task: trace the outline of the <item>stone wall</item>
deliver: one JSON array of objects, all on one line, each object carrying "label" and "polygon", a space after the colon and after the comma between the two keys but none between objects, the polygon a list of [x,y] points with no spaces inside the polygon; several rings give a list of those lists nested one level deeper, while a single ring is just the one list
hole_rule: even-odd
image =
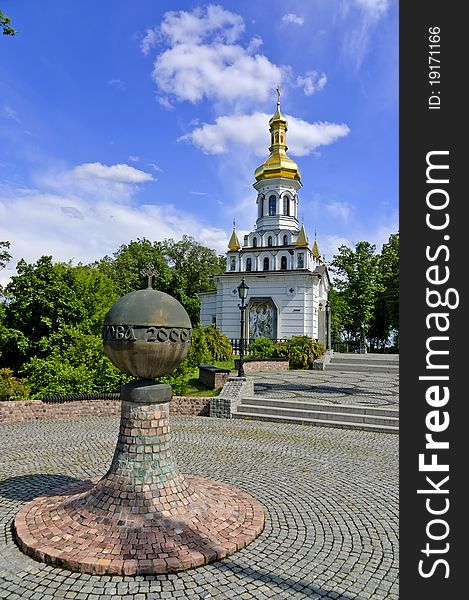
[{"label": "stone wall", "polygon": [[219,396],[210,398],[209,413],[209,417],[227,418],[231,418],[242,398],[254,395],[254,381],[241,377],[230,376],[225,384]]},{"label": "stone wall", "polygon": [[[244,369],[245,373],[260,371],[283,371],[289,369],[289,361],[282,359],[244,359]],[[239,359],[235,359],[235,369],[239,369]]]},{"label": "stone wall", "polygon": [[224,386],[230,375],[230,370],[218,368],[210,365],[199,365],[199,380],[203,385],[209,389],[220,389]]},{"label": "stone wall", "polygon": [[[60,418],[69,418],[89,416],[120,416],[121,402],[117,400],[86,400],[58,403],[46,403],[39,400],[29,400],[27,401],[0,401],[0,422],[15,422],[29,420]],[[210,397],[186,397],[174,396],[170,403],[170,414],[198,416],[208,416]]]}]

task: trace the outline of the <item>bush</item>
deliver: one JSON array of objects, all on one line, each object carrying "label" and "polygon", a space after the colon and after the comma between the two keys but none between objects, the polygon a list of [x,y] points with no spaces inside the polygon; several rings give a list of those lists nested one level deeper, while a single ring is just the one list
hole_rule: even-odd
[{"label": "bush", "polygon": [[225,361],[232,357],[232,348],[229,339],[218,330],[215,325],[210,325],[203,328],[205,338],[212,360],[219,361]]},{"label": "bush", "polygon": [[159,383],[168,384],[171,386],[173,395],[183,395],[188,388],[189,380],[192,374],[193,369],[188,365],[186,357],[182,362],[172,373],[161,377],[156,380]]},{"label": "bush", "polygon": [[47,395],[63,395],[79,393],[95,393],[118,392],[121,385],[133,379],[132,377],[122,374],[109,360],[104,354],[101,338],[92,334],[86,334],[73,328],[64,328],[60,331],[61,339],[56,341],[56,345],[45,358],[34,356],[21,370],[27,375],[33,398],[40,398]]},{"label": "bush", "polygon": [[191,368],[196,368],[201,364],[207,364],[213,359],[209,349],[205,335],[205,330],[201,327],[195,327],[192,332],[192,339],[190,348],[185,360]]},{"label": "bush", "polygon": [[275,345],[273,341],[269,338],[259,337],[252,342],[248,347],[249,356],[253,358],[266,359],[270,358],[274,356],[275,349]]},{"label": "bush", "polygon": [[278,358],[288,358],[290,368],[295,369],[311,369],[314,361],[325,353],[326,349],[323,344],[307,336],[295,336],[285,342],[278,342],[275,346],[275,353]]},{"label": "bush", "polygon": [[23,400],[28,398],[28,389],[24,381],[15,377],[12,370],[8,368],[2,368],[0,371],[0,401],[11,400]]}]

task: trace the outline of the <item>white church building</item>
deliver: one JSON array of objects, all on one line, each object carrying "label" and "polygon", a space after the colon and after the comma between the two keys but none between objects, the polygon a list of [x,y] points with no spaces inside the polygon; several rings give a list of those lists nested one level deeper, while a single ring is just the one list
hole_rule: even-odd
[{"label": "white church building", "polygon": [[306,335],[322,342],[329,347],[330,341],[328,332],[330,317],[328,298],[330,279],[327,266],[321,258],[315,236],[314,242],[310,248],[304,225],[298,222],[298,193],[302,185],[299,167],[286,153],[287,120],[280,110],[280,92],[276,111],[269,122],[271,138],[270,157],[254,171],[255,181],[253,186],[257,193],[258,215],[254,230],[245,236],[241,246],[234,226],[228,247],[226,272],[215,277],[216,291],[199,294],[201,305],[201,325],[214,324],[230,339],[240,338],[240,313],[237,287],[243,277],[249,288],[248,293],[244,335],[246,339],[265,337],[273,339],[286,339],[293,336]]}]

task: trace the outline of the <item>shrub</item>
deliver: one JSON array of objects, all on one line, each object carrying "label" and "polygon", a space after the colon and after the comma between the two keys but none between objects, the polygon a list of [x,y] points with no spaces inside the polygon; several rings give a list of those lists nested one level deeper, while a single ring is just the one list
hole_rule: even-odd
[{"label": "shrub", "polygon": [[15,377],[13,371],[8,368],[2,368],[0,371],[0,401],[9,400],[23,400],[28,398],[28,389],[24,381]]},{"label": "shrub", "polygon": [[205,338],[212,360],[219,361],[225,361],[232,357],[232,348],[229,339],[218,330],[215,325],[210,325],[203,328]]},{"label": "shrub", "polygon": [[320,343],[307,336],[298,336],[291,338],[288,342],[290,367],[294,369],[310,369],[315,359],[322,355],[325,351],[325,347]]},{"label": "shrub", "polygon": [[275,345],[275,354],[281,358],[289,358],[289,363],[291,369],[311,369],[314,361],[319,357],[323,355],[326,349],[323,344],[307,336],[295,336],[285,342],[280,342]]},{"label": "shrub", "polygon": [[156,380],[159,383],[169,384],[171,386],[173,395],[183,395],[187,389],[190,378],[192,374],[192,368],[188,365],[186,357],[182,362],[172,373],[161,377]]},{"label": "shrub", "polygon": [[209,349],[205,335],[205,330],[201,327],[195,327],[192,332],[192,339],[190,348],[185,360],[191,368],[196,368],[201,364],[207,364],[213,359]]},{"label": "shrub", "polygon": [[64,328],[61,332],[61,339],[56,341],[56,345],[46,357],[33,357],[21,370],[27,375],[33,398],[40,398],[46,395],[63,395],[79,393],[95,393],[118,392],[121,384],[130,381],[132,377],[122,374],[109,360],[104,354],[102,341],[99,337],[92,334],[86,334],[73,328]]},{"label": "shrub", "polygon": [[288,359],[289,357],[289,348],[288,341],[284,341],[282,342],[277,342],[274,347],[274,356],[278,358]]},{"label": "shrub", "polygon": [[275,345],[273,341],[269,338],[259,337],[252,342],[248,347],[248,352],[250,357],[255,358],[267,359],[273,357],[275,350]]}]

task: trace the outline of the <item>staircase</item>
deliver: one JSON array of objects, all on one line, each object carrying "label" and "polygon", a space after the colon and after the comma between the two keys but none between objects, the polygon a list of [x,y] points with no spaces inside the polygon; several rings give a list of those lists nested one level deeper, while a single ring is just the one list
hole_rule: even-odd
[{"label": "staircase", "polygon": [[330,363],[326,367],[327,371],[357,372],[380,373],[389,373],[398,374],[399,366],[399,354],[360,354],[338,353],[333,352]]},{"label": "staircase", "polygon": [[386,433],[399,433],[399,410],[395,408],[381,407],[374,407],[355,405],[316,403],[287,399],[274,399],[252,396],[241,400],[232,416],[234,418],[260,420],[274,422],[282,422],[331,427],[354,429]]}]

